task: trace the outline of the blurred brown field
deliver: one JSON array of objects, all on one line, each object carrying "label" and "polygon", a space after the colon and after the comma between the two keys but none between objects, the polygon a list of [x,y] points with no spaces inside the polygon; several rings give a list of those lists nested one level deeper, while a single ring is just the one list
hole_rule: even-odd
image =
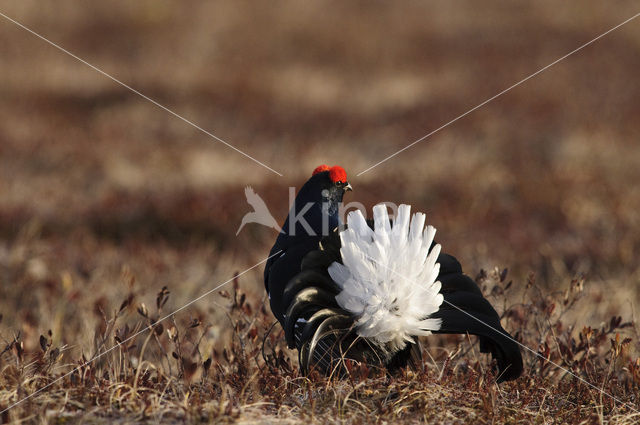
[{"label": "blurred brown field", "polygon": [[[381,201],[412,204],[415,210],[426,211],[445,251],[457,256],[471,277],[484,270],[508,268],[515,285],[524,286],[530,273],[549,291],[565,287],[574,278],[584,275],[589,302],[573,313],[576,326],[597,326],[614,314],[633,319],[640,281],[640,20],[633,21],[395,157],[359,176],[360,172],[637,13],[637,2],[512,2],[508,1],[354,2],[222,2],[190,1],[39,2],[2,1],[0,11],[283,174],[275,175],[0,16],[0,336],[7,341],[20,331],[27,351],[38,349],[38,336],[51,328],[54,345],[66,346],[72,357],[91,351],[94,331],[129,292],[150,306],[162,286],[170,289],[169,312],[267,257],[276,232],[253,223],[235,235],[243,215],[251,210],[244,197],[244,186],[251,185],[281,222],[287,214],[289,185],[299,187],[320,163],[345,166],[354,190],[347,201],[360,201],[368,208]],[[214,294],[180,314],[210,323],[210,345],[222,349],[228,342],[230,328]],[[265,297],[260,266],[241,278],[244,287],[255,300]]]}]

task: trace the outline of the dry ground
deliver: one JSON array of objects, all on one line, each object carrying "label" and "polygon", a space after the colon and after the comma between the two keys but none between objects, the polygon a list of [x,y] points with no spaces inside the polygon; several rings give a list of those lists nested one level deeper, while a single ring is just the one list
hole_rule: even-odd
[{"label": "dry ground", "polygon": [[[515,2],[235,2],[177,1],[52,2],[3,0],[0,10],[284,174],[277,176],[0,17],[0,411],[105,350],[116,349],[1,415],[0,420],[33,423],[164,421],[177,422],[371,423],[376,422],[634,423],[639,419],[640,349],[634,310],[638,304],[640,237],[640,20],[634,21],[378,167],[358,177],[359,172],[636,13],[638,2]],[[426,372],[392,377],[364,368],[354,368],[352,378],[341,383],[297,376],[295,353],[286,350],[277,327],[265,338],[273,319],[265,304],[260,267],[248,272],[222,294],[211,294],[150,331],[120,346],[114,344],[266,257],[276,234],[255,224],[234,235],[246,211],[243,187],[251,184],[281,221],[287,213],[288,186],[299,186],[319,163],[344,165],[355,189],[350,198],[370,207],[380,201],[405,202],[427,213],[445,250],[457,256],[504,316],[504,326],[525,345],[617,398],[618,402],[525,351],[526,375],[514,383],[493,384],[488,359],[478,354],[472,337],[426,339]]]}]

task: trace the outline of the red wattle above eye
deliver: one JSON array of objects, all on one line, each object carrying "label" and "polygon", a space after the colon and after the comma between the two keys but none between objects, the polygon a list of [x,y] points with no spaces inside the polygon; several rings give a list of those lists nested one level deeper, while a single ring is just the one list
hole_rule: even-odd
[{"label": "red wattle above eye", "polygon": [[346,172],[342,167],[338,166],[334,166],[330,168],[329,172],[330,178],[334,183],[341,182],[345,182],[347,181],[347,177]]}]

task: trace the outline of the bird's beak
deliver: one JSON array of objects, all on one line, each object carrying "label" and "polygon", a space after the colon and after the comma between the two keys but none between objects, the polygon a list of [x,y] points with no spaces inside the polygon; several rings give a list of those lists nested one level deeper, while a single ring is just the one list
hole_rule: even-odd
[{"label": "bird's beak", "polygon": [[344,190],[345,192],[347,191],[351,191],[353,190],[351,185],[348,183],[344,186]]}]

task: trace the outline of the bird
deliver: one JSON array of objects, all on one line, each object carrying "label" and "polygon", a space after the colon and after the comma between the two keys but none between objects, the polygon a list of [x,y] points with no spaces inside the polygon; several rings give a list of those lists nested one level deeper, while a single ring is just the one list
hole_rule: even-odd
[{"label": "bird", "polygon": [[287,346],[298,349],[298,360],[302,374],[307,375],[314,370],[329,376],[344,376],[348,370],[345,358],[394,371],[407,367],[418,370],[423,368],[419,338],[434,334],[469,334],[478,335],[480,352],[491,353],[495,361],[496,382],[516,379],[522,374],[523,366],[519,344],[501,325],[499,316],[473,280],[463,273],[461,265],[454,256],[444,253],[435,239],[436,229],[426,223],[426,215],[419,212],[411,214],[411,206],[403,204],[398,207],[396,216],[390,219],[385,202],[373,207],[373,219],[367,220],[360,210],[350,211],[344,224],[339,213],[344,194],[352,189],[343,167],[322,165],[315,168],[312,175],[300,190],[265,265],[264,280],[272,311],[284,330]]},{"label": "bird", "polygon": [[247,223],[257,223],[274,229],[279,232],[281,232],[281,228],[279,227],[277,222],[260,196],[254,191],[252,187],[248,186],[245,189],[245,194],[247,202],[252,206],[254,210],[244,215],[240,225],[236,233],[236,237]]}]

